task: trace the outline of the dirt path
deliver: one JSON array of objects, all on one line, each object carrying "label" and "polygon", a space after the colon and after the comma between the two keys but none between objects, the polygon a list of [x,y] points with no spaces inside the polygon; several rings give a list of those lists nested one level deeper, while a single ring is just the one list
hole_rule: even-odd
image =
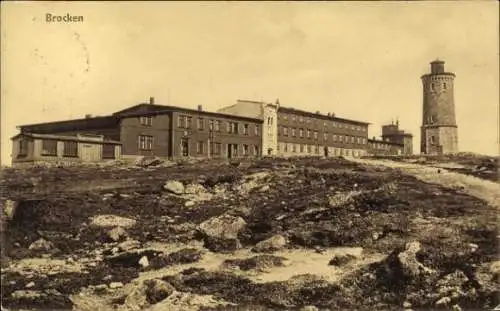
[{"label": "dirt path", "polygon": [[399,169],[405,173],[413,176],[424,182],[442,185],[449,188],[462,189],[468,194],[483,200],[487,202],[491,205],[500,208],[500,184],[490,181],[467,175],[449,171],[441,168],[439,174],[437,168],[417,164],[397,162],[388,160],[356,159],[350,159],[354,162],[371,165],[387,167]]}]

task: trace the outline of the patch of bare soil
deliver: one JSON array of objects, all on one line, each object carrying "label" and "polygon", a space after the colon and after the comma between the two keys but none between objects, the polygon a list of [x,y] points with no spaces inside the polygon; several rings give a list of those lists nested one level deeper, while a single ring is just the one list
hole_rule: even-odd
[{"label": "patch of bare soil", "polygon": [[[400,167],[390,168],[336,158],[329,159],[313,158],[289,159],[264,158],[259,160],[227,163],[206,161],[168,165],[153,162],[137,167],[129,166],[11,169],[2,174],[1,185],[16,206],[10,217],[3,217],[2,296],[3,306],[13,308],[72,308],[77,303],[78,307],[129,310],[149,308],[232,310],[297,310],[314,306],[325,310],[354,309],[399,310],[403,308],[493,308],[498,304],[499,272],[495,265],[498,258],[498,211],[489,186],[461,181],[461,187],[447,183],[456,175],[445,175],[446,183],[430,182]],[[47,264],[28,264],[26,260],[47,260]],[[475,195],[479,190],[485,196]],[[344,247],[351,252],[339,251]]]}]

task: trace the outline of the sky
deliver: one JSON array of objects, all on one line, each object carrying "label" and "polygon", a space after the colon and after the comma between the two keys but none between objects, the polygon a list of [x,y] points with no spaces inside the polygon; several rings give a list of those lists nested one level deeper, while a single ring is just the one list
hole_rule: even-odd
[{"label": "sky", "polygon": [[[380,136],[381,125],[399,119],[400,127],[414,134],[414,151],[419,152],[422,115],[422,84],[419,76],[430,71],[429,63],[437,58],[446,61],[445,69],[455,73],[455,101],[460,151],[470,151],[498,156],[499,146],[499,9],[497,1],[381,2],[157,2],[37,2],[1,2],[1,146],[2,164],[9,164],[12,147],[10,138],[18,133],[17,125],[82,118],[87,114],[106,115],[155,97],[156,103],[192,108],[202,105],[204,110],[212,111],[235,103],[237,99],[262,100],[272,102],[279,98],[281,105],[310,111],[333,112],[340,117],[370,122],[369,136]],[[55,15],[83,16],[83,22],[46,22],[47,13]]]}]

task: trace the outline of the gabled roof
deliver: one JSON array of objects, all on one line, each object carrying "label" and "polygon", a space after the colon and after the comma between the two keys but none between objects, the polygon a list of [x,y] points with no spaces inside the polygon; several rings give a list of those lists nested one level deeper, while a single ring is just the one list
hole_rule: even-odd
[{"label": "gabled roof", "polygon": [[201,110],[192,109],[174,106],[158,105],[154,104],[142,103],[117,112],[113,113],[113,116],[121,118],[128,117],[132,117],[152,115],[162,114],[174,112],[178,112],[191,113],[201,115],[209,116],[232,119],[243,120],[251,122],[262,123],[263,121],[257,118],[246,117],[223,113],[217,112],[212,112]]},{"label": "gabled roof", "polygon": [[45,132],[49,133],[53,132],[53,127],[57,127],[57,131],[68,131],[77,130],[81,128],[90,128],[88,127],[96,128],[105,127],[111,124],[117,124],[120,120],[115,116],[104,116],[100,117],[95,117],[89,118],[68,120],[49,122],[35,124],[21,125],[17,127],[29,132],[36,132],[40,133]]},{"label": "gabled roof", "polygon": [[[22,136],[25,137],[44,139],[56,140],[69,141],[74,141],[91,143],[100,144],[106,143],[113,144],[121,144],[121,142],[113,140],[104,139],[103,141],[99,141],[88,139],[84,137],[62,135],[46,134],[30,133],[20,133],[11,138],[11,140],[14,140]],[[95,135],[93,136],[97,136],[99,135]]]}]

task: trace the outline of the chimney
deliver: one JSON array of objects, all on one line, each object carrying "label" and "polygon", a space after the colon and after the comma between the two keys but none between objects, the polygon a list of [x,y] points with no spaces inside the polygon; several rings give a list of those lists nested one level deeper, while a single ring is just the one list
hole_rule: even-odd
[{"label": "chimney", "polygon": [[86,114],[85,117],[85,119],[89,119],[93,117],[92,116],[91,114]]},{"label": "chimney", "polygon": [[328,111],[327,116],[329,116],[330,118],[331,114],[330,111],[329,113]]},{"label": "chimney", "polygon": [[154,97],[150,97],[149,102],[149,104],[154,105],[155,101],[155,98]]},{"label": "chimney", "polygon": [[335,113],[332,112],[331,115],[333,117],[335,117]]},{"label": "chimney", "polygon": [[198,110],[199,111],[203,111],[202,106],[203,105],[198,105],[197,111]]},{"label": "chimney", "polygon": [[320,114],[320,111],[316,111],[316,114]]}]

